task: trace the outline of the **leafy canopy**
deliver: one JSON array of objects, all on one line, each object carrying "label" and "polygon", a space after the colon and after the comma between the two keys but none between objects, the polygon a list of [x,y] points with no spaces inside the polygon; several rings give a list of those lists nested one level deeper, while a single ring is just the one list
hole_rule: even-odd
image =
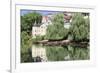
[{"label": "leafy canopy", "polygon": [[32,26],[40,26],[41,24],[42,19],[42,15],[38,13],[34,12],[26,14],[22,16],[21,17],[21,31],[31,32],[32,30]]},{"label": "leafy canopy", "polygon": [[89,27],[90,29],[89,22],[89,16],[86,20],[84,17],[81,13],[75,13],[73,17],[72,18],[71,26],[70,31],[71,35],[73,39],[74,40],[78,41],[79,40],[85,40],[89,39]]},{"label": "leafy canopy", "polygon": [[64,28],[64,17],[63,13],[58,13],[60,14],[55,14],[52,20],[52,25],[49,25],[47,29],[46,38],[50,40],[56,40],[63,39],[67,34],[67,29]]}]

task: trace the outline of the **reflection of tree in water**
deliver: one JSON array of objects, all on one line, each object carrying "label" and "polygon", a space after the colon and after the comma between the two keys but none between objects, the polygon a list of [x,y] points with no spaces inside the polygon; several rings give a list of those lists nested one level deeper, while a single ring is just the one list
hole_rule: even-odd
[{"label": "reflection of tree in water", "polygon": [[[85,48],[81,47],[74,46],[70,45],[72,46],[68,45],[70,46],[44,46],[46,47],[41,46],[40,48],[44,48],[46,51],[46,56],[45,54],[46,58],[47,56],[46,61],[62,61],[77,60],[88,60],[90,58],[89,47],[83,47]],[[32,50],[29,49],[27,53],[25,53],[25,57],[27,54],[27,57],[25,61],[23,62],[45,62],[45,58],[44,60],[45,57],[38,56],[32,57]]]},{"label": "reflection of tree in water", "polygon": [[75,47],[76,46],[72,47],[74,46],[52,46],[54,47],[48,46],[50,47],[47,47],[46,51],[47,49],[46,53],[47,51],[47,56],[49,61],[58,61],[71,60],[85,60],[89,59],[89,48],[85,47],[87,48]]}]

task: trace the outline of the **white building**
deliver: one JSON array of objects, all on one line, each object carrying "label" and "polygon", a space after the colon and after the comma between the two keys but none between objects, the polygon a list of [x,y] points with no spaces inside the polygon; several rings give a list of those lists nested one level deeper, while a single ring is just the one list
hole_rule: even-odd
[{"label": "white building", "polygon": [[32,33],[33,37],[40,35],[45,35],[46,32],[46,28],[44,27],[34,27],[36,26],[32,27]]},{"label": "white building", "polygon": [[37,35],[45,35],[46,33],[47,26],[52,24],[51,19],[50,21],[50,16],[49,15],[47,16],[43,16],[42,19],[42,24],[39,26],[33,26],[32,29],[32,33],[34,39]]},{"label": "white building", "polygon": [[69,27],[71,26],[70,22],[71,24],[72,18],[72,13],[70,12],[65,12],[63,13],[64,15],[64,28],[69,29]]}]

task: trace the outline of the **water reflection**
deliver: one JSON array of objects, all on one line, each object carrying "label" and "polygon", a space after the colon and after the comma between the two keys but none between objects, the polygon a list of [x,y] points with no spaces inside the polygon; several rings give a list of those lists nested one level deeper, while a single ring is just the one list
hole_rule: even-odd
[{"label": "water reflection", "polygon": [[35,61],[37,62],[40,61],[38,62],[43,61],[47,61],[46,50],[46,48],[41,46],[37,46],[33,45],[32,48],[32,59],[33,57]]},{"label": "water reflection", "polygon": [[33,62],[40,62],[55,61],[61,61],[76,60],[88,60],[90,58],[89,47],[84,47],[86,48],[72,46],[68,45],[70,46],[47,46],[33,45],[32,48],[32,56]]}]

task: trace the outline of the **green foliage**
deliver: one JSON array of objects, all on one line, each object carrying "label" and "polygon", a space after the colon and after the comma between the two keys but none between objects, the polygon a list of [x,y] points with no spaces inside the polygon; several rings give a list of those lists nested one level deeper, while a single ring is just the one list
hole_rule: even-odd
[{"label": "green foliage", "polygon": [[90,58],[89,48],[86,47],[84,48],[72,46],[68,46],[68,53],[70,57],[70,60],[86,60]]},{"label": "green foliage", "polygon": [[45,36],[41,36],[37,35],[36,37],[32,38],[33,42],[35,42],[40,41],[45,39]]},{"label": "green foliage", "polygon": [[22,44],[21,48],[23,49],[20,50],[24,50],[21,52],[23,52],[29,48],[31,47],[32,43],[32,38],[31,40],[32,36],[29,36],[28,33],[27,34],[24,30],[22,33],[21,31],[21,46]]},{"label": "green foliage", "polygon": [[29,33],[31,33],[33,24],[35,26],[40,26],[41,24],[42,18],[41,14],[33,12],[34,13],[29,13],[22,16],[21,17],[21,31],[25,31]]},{"label": "green foliage", "polygon": [[[49,61],[58,61],[71,60],[86,60],[90,58],[89,48],[85,47],[87,48],[76,47],[70,46],[47,46],[46,49],[46,53]],[[66,59],[65,60],[65,58],[66,58]]]},{"label": "green foliage", "polygon": [[66,49],[63,49],[65,48],[58,46],[60,47],[56,46],[48,46],[46,49],[47,56],[49,61],[64,61],[64,56],[65,56],[67,52],[65,54]]},{"label": "green foliage", "polygon": [[32,45],[32,38],[31,40],[32,37],[28,35],[28,33],[24,31],[22,32],[21,33],[21,62],[26,62],[30,60],[28,59],[31,59],[30,53],[31,55],[30,50],[30,49]]},{"label": "green foliage", "polygon": [[52,20],[52,25],[49,25],[47,29],[46,35],[46,39],[53,40],[63,39],[67,34],[67,29],[64,28],[64,17],[63,13],[61,13],[54,15],[54,16]]},{"label": "green foliage", "polygon": [[80,13],[75,13],[72,19],[72,21],[70,31],[71,35],[73,39],[74,40],[78,41],[79,40],[84,40],[89,39],[89,33],[90,35],[89,31],[89,27],[90,29],[89,24],[89,18],[85,19],[84,20],[84,16]]},{"label": "green foliage", "polygon": [[30,48],[31,50],[32,44],[32,33],[31,35],[32,31],[32,27],[33,25],[36,26],[40,26],[42,18],[42,16],[38,13],[32,12],[34,13],[29,13],[22,16],[21,17],[21,62],[28,62],[32,60],[31,53]]}]

